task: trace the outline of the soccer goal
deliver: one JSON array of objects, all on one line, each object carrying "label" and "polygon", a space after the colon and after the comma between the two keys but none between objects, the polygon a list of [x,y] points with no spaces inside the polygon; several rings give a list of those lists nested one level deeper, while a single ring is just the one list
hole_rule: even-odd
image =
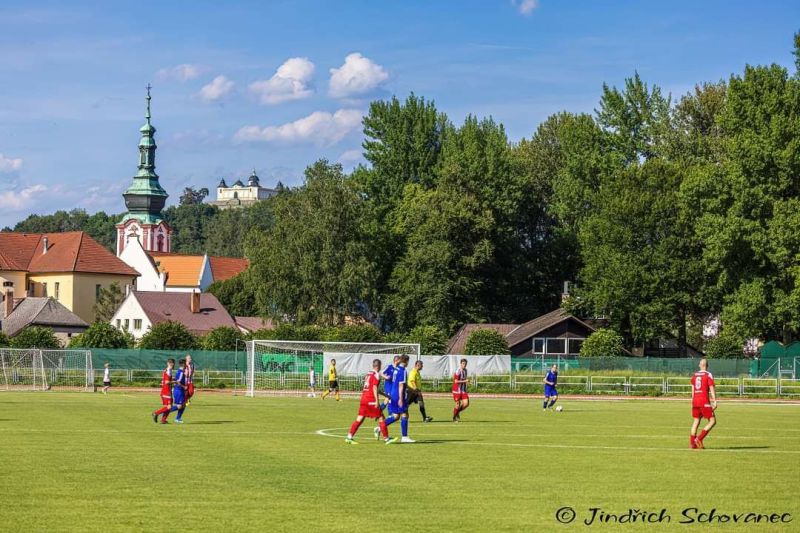
[{"label": "soccer goal", "polygon": [[277,392],[301,394],[311,392],[310,369],[314,370],[316,391],[327,389],[328,379],[328,370],[332,359],[336,360],[337,376],[341,391],[360,391],[363,384],[363,377],[371,368],[372,360],[376,358],[381,359],[384,365],[391,362],[395,355],[406,354],[415,361],[420,355],[420,344],[392,343],[364,343],[264,340],[247,341],[247,362],[246,379],[248,396],[253,396],[257,393]]},{"label": "soccer goal", "polygon": [[92,390],[94,378],[91,356],[91,352],[86,350],[51,350],[29,349],[12,349],[0,348],[0,390],[19,390],[42,391],[53,389],[64,390]]}]

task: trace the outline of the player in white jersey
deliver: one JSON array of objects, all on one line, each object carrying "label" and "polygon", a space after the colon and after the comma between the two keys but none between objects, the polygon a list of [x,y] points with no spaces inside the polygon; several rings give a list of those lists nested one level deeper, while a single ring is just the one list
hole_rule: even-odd
[{"label": "player in white jersey", "polygon": [[106,395],[111,386],[110,370],[110,366],[109,362],[104,364],[103,386],[102,393]]}]

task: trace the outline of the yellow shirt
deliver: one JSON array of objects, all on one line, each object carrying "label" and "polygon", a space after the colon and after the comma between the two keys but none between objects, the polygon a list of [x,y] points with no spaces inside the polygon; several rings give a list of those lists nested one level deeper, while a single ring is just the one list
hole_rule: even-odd
[{"label": "yellow shirt", "polygon": [[337,379],[336,368],[332,364],[329,368],[329,381],[336,381]]},{"label": "yellow shirt", "polygon": [[416,368],[412,368],[409,375],[408,381],[408,385],[410,389],[420,390],[421,386],[421,377],[420,372]]}]

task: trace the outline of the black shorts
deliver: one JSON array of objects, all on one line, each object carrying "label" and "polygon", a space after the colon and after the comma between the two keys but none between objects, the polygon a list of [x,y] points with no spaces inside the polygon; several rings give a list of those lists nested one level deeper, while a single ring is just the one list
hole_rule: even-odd
[{"label": "black shorts", "polygon": [[329,381],[329,389],[332,390],[339,389],[338,379],[333,381]]},{"label": "black shorts", "polygon": [[103,384],[104,387],[109,387],[111,386],[111,382],[109,381],[104,381]]},{"label": "black shorts", "polygon": [[413,389],[409,388],[407,391],[407,398],[408,404],[417,403],[421,402],[423,400],[421,391],[417,389]]}]

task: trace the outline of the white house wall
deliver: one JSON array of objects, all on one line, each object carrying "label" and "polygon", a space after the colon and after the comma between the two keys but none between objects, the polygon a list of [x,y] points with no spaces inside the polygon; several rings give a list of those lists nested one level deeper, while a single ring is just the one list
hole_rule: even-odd
[{"label": "white house wall", "polygon": [[[125,299],[115,314],[110,321],[113,326],[125,330],[126,320],[128,325],[127,330],[138,340],[149,330],[152,325],[135,296],[132,292]],[[136,320],[141,320],[141,328],[135,328]],[[119,319],[119,327],[117,324]]]},{"label": "white house wall", "polygon": [[158,291],[160,292],[164,290],[164,283],[161,275],[153,264],[138,240],[134,239],[130,239],[127,245],[118,257],[141,274],[136,278],[136,290],[145,291]]}]

